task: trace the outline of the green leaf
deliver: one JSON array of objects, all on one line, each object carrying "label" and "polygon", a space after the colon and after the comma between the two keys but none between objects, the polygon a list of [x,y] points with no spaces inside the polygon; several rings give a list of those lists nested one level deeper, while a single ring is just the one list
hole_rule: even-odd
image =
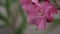
[{"label": "green leaf", "polygon": [[0,19],[4,20],[5,22],[5,26],[9,25],[8,20],[8,18],[4,17],[0,12]]},{"label": "green leaf", "polygon": [[7,11],[9,17],[10,15],[10,10],[9,9],[12,2],[12,0],[6,0],[6,6],[5,4],[6,8]]},{"label": "green leaf", "polygon": [[27,23],[27,19],[25,14],[23,10],[21,5],[18,3],[19,7],[20,13],[22,16],[22,20],[21,24],[16,32],[16,34],[23,34],[23,31],[26,27]]},{"label": "green leaf", "polygon": [[55,18],[53,21],[53,23],[60,24],[60,19]]}]

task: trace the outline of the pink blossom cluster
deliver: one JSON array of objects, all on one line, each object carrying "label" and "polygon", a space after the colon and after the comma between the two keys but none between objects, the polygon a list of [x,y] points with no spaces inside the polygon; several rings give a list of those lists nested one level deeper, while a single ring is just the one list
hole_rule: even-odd
[{"label": "pink blossom cluster", "polygon": [[43,0],[43,2],[38,2],[38,0],[19,0],[20,4],[21,4],[23,9],[27,16],[27,22],[30,24],[36,25],[37,26],[37,30],[38,29],[46,30],[46,22],[49,21],[47,22],[52,22],[53,20],[53,15],[56,14],[57,14],[57,9],[48,1],[50,0]]}]

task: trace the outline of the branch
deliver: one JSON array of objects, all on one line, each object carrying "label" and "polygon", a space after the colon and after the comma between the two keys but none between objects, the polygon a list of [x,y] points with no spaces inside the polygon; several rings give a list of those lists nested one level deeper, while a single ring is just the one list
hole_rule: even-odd
[{"label": "branch", "polygon": [[60,7],[56,1],[57,0],[54,0],[55,5],[56,3],[57,9],[60,9]]}]

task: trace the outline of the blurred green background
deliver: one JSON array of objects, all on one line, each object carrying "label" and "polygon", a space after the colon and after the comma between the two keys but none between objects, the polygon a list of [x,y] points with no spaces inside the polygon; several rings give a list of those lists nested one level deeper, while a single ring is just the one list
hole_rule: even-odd
[{"label": "blurred green background", "polygon": [[[51,23],[47,23],[46,30],[46,31],[41,30],[37,31],[35,29],[37,28],[33,25],[31,25],[27,24],[26,18],[27,18],[23,10],[22,9],[21,5],[20,5],[18,0],[0,0],[0,34],[60,34],[60,10],[56,9],[58,10],[58,14],[54,16],[54,21]],[[51,0],[50,0],[53,5],[55,3]],[[59,0],[57,1],[60,6]]]}]

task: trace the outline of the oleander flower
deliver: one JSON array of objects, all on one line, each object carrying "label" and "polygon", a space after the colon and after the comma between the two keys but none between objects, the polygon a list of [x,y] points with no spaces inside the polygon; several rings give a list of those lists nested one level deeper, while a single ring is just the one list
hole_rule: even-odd
[{"label": "oleander flower", "polygon": [[[28,0],[24,1],[26,0],[22,0],[20,1],[22,5],[22,7],[27,16],[27,22],[30,24],[36,25],[37,27],[37,29],[41,29],[45,30],[46,28],[46,26],[47,18],[49,22],[53,21],[53,15],[58,13],[57,12],[57,11],[55,7],[49,3],[45,1],[44,1],[40,3],[38,3],[38,0],[30,0],[26,1]],[[25,2],[22,2],[23,1]]]},{"label": "oleander flower", "polygon": [[57,10],[54,6],[47,2],[42,2],[41,4],[40,2],[40,7],[44,10],[45,14],[50,22],[51,21],[53,20],[53,15],[56,14],[57,14]]}]

